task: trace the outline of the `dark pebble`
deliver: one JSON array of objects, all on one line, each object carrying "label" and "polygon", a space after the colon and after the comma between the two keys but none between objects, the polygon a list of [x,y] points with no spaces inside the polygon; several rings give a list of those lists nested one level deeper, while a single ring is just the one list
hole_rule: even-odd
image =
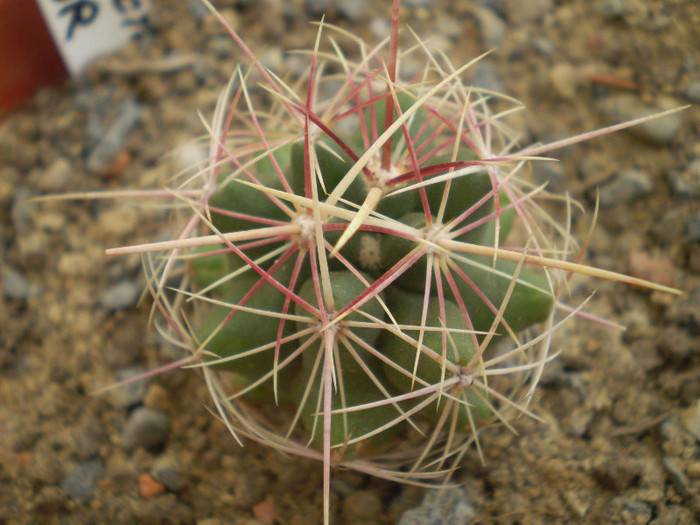
[{"label": "dark pebble", "polygon": [[129,416],[121,435],[121,445],[126,451],[131,451],[141,447],[149,450],[157,448],[163,444],[165,440],[169,426],[169,421],[167,415],[162,411],[148,407],[141,407],[134,410]]},{"label": "dark pebble", "polygon": [[85,502],[90,500],[94,494],[97,482],[104,472],[104,467],[101,461],[97,459],[93,459],[80,463],[64,477],[60,484],[61,488],[66,492],[71,499]]},{"label": "dark pebble", "polygon": [[700,242],[700,214],[695,214],[689,218],[686,224],[686,234],[690,242]]},{"label": "dark pebble", "polygon": [[184,479],[182,470],[177,460],[169,456],[161,456],[154,462],[150,472],[154,480],[160,483],[170,491],[176,492],[182,489],[184,485]]}]

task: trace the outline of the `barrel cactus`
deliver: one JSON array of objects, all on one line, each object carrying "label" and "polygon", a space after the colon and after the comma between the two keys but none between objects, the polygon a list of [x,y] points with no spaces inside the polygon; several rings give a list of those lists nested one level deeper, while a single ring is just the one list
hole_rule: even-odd
[{"label": "barrel cactus", "polygon": [[[190,352],[183,362],[202,370],[220,415],[235,437],[254,439],[283,451],[323,460],[326,508],[333,467],[348,467],[391,479],[418,482],[451,473],[471,445],[479,446],[482,429],[524,412],[547,360],[552,331],[580,310],[566,306],[560,296],[572,271],[662,289],[650,283],[564,260],[579,249],[566,228],[547,214],[542,203],[552,195],[527,181],[520,168],[543,153],[633,124],[615,126],[548,145],[518,149],[504,121],[517,106],[493,114],[489,103],[512,104],[510,98],[468,87],[461,76],[472,63],[456,68],[445,57],[431,53],[418,38],[410,53],[398,52],[398,0],[389,41],[375,48],[339,28],[320,23],[317,42],[309,52],[307,73],[290,87],[259,63],[236,32],[220,19],[236,43],[251,59],[250,70],[236,70],[221,96],[210,129],[209,165],[169,192],[191,212],[176,240],[111,250],[167,253],[158,263],[151,261],[153,296],[166,321],[162,332]],[[424,64],[422,73],[403,80],[401,62],[409,57]],[[254,73],[265,88],[266,100],[253,97],[246,82]],[[342,51],[333,34],[356,42],[355,53]],[[184,264],[185,272],[173,295],[172,278]],[[267,406],[287,417],[265,418]]]}]

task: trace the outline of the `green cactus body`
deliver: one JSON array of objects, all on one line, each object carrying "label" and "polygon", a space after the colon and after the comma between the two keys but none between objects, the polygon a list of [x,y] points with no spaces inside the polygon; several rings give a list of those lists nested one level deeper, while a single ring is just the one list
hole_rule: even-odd
[{"label": "green cactus body", "polygon": [[[381,333],[380,327],[350,327],[347,323],[368,321],[363,312],[381,320],[384,316],[383,308],[377,299],[373,299],[338,322],[334,339],[334,368],[343,386],[342,395],[339,391],[333,395],[333,409],[337,410],[382,400],[386,397],[346,347],[350,344],[378,382],[386,384],[379,359],[358,346],[344,335],[348,330],[369,345],[374,345]],[[306,429],[310,432],[314,430],[315,442],[319,447],[322,443],[322,434],[318,433],[323,420],[315,415],[320,413],[321,375],[317,370],[314,379],[310,381],[314,366],[322,366],[325,349],[323,333],[319,333],[319,340],[304,351],[302,358],[302,368],[298,381],[294,382],[294,396],[299,404],[306,392],[306,397],[302,410],[302,420]],[[361,436],[384,425],[397,417],[398,410],[390,404],[360,411],[332,415],[332,445],[336,447],[344,445],[349,438]],[[365,291],[366,287],[355,275],[347,271],[329,272],[335,311],[339,311]],[[299,292],[300,297],[316,307],[318,303],[313,281],[309,279],[302,286]],[[398,426],[395,431],[383,433],[371,442],[371,447],[377,447],[398,430]],[[297,304],[296,311],[298,316],[309,316],[307,312]],[[357,449],[352,446],[345,454],[353,454]],[[371,283],[371,278],[363,273],[367,281]],[[379,298],[383,301],[384,295],[380,294]]]},{"label": "green cactus body", "polygon": [[[267,345],[270,348],[216,365],[231,370],[248,381],[255,381],[273,370],[275,346],[282,316],[263,313],[281,314],[285,300],[285,295],[271,284],[265,281],[241,306],[255,311],[235,309],[252,288],[258,285],[260,277],[254,270],[249,270],[236,276],[222,286],[223,292],[221,299],[232,306],[214,305],[207,313],[197,331],[198,340],[203,343],[203,349],[213,355],[209,359],[239,356],[253,349]],[[283,284],[291,273],[290,265],[284,265],[273,276]],[[294,343],[281,344],[278,363],[284,360],[294,348]],[[300,365],[293,361],[289,366],[280,371],[280,377],[286,377],[294,374]],[[282,338],[293,334],[293,322],[288,320],[284,324]],[[266,382],[268,386],[272,385],[272,379]]]},{"label": "green cactus body", "polygon": [[[238,174],[236,179],[228,181],[219,188],[212,196],[209,202],[209,207],[247,216],[251,216],[251,220],[241,216],[233,216],[213,211],[211,215],[212,223],[219,232],[233,232],[266,226],[268,222],[263,221],[288,221],[289,217],[280,207],[263,192],[239,181],[250,182],[243,174]],[[275,170],[269,157],[265,156],[248,168],[255,175],[262,186],[277,190],[283,190],[283,186]],[[284,172],[289,170],[292,144],[279,147],[273,154],[279,166]],[[246,251],[247,255],[253,259],[270,251],[270,246],[261,246]],[[252,217],[262,219],[262,221],[252,220]]]},{"label": "green cactus body", "polygon": [[[379,345],[383,353],[406,372],[401,371],[384,364],[385,373],[394,387],[401,392],[407,392],[422,386],[418,379],[430,385],[439,384],[443,378],[448,378],[455,374],[444,366],[444,362],[463,367],[471,361],[475,353],[474,343],[465,319],[456,303],[449,300],[444,300],[444,319],[441,315],[439,301],[432,296],[428,306],[421,343],[422,348],[428,348],[440,356],[440,360],[417,349],[420,337],[420,328],[402,329],[403,333],[413,340],[408,341],[393,333],[385,330]],[[423,295],[396,290],[392,290],[388,297],[389,305],[396,321],[400,325],[420,327],[423,310]],[[463,398],[464,403],[469,404],[477,419],[488,419],[492,414],[490,407],[469,389],[465,390],[460,385],[452,389],[454,397]],[[445,406],[445,399],[440,402],[434,402],[424,409],[423,413],[432,417],[438,417],[441,409]],[[468,424],[468,418],[465,408],[459,407],[458,425],[462,427]],[[415,366],[415,378],[412,377]]]}]

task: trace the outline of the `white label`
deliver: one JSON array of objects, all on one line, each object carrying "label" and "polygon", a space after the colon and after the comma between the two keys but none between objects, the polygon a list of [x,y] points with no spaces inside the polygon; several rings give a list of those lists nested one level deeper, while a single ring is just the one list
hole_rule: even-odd
[{"label": "white label", "polygon": [[149,0],[36,0],[63,60],[71,75],[76,77],[91,60],[101,55],[113,52],[133,37],[146,30],[148,21],[147,17],[150,6]]}]

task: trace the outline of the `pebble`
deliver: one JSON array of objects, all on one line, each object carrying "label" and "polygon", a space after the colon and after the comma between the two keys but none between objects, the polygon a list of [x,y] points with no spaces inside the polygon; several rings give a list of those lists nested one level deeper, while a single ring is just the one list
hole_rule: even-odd
[{"label": "pebble", "polygon": [[120,437],[122,448],[128,451],[132,451],[140,447],[147,449],[155,449],[162,445],[166,438],[169,427],[169,421],[167,415],[163,412],[159,410],[147,407],[139,407],[132,411],[127,420]]},{"label": "pebble", "polygon": [[487,8],[476,8],[474,12],[480,31],[482,47],[487,50],[500,47],[504,41],[507,35],[507,23],[492,10]]},{"label": "pebble", "polygon": [[79,501],[89,501],[94,494],[98,479],[104,474],[104,467],[101,461],[97,459],[92,459],[80,463],[64,477],[60,484],[71,499]]},{"label": "pebble", "polygon": [[471,70],[471,75],[470,82],[475,87],[485,89],[496,92],[501,93],[505,91],[504,83],[495,68],[492,62],[484,59],[476,63]]},{"label": "pebble", "polygon": [[[93,173],[100,173],[108,168],[115,157],[123,150],[125,141],[127,136],[136,125],[140,122],[142,110],[140,104],[132,97],[128,97],[123,100],[118,109],[118,115],[110,125],[99,133],[93,130],[93,135],[99,136],[99,140],[88,156],[86,164],[89,171]],[[97,126],[95,124],[91,124],[93,128]]]},{"label": "pebble", "polygon": [[[407,7],[416,8],[427,8],[431,6],[433,0],[405,0],[401,3]],[[351,1],[347,3],[352,3]]]},{"label": "pebble", "polygon": [[653,190],[654,185],[651,177],[647,172],[634,168],[629,168],[622,171],[610,182],[601,188],[599,196],[601,208],[608,208],[616,205],[629,203],[642,196],[650,194]]},{"label": "pebble", "polygon": [[690,242],[694,242],[696,243],[700,242],[700,214],[697,213],[689,218],[686,224],[686,234]]},{"label": "pebble", "polygon": [[619,493],[628,488],[637,485],[644,473],[644,466],[641,461],[629,456],[624,456],[610,455],[612,456],[595,461],[592,472],[595,477],[603,487],[617,493]]},{"label": "pebble", "polygon": [[141,294],[141,289],[139,285],[133,281],[126,279],[106,288],[99,296],[99,303],[100,307],[106,310],[119,310],[126,309],[135,305]]},{"label": "pebble", "polygon": [[539,185],[546,184],[545,191],[557,193],[561,193],[565,190],[566,170],[564,166],[561,162],[542,161],[544,162],[536,162],[532,164],[532,177],[534,182]]},{"label": "pebble", "polygon": [[160,483],[170,491],[175,492],[181,490],[184,486],[184,478],[181,466],[175,458],[170,456],[161,456],[154,461],[150,473],[154,480]]},{"label": "pebble", "polygon": [[552,0],[531,0],[527,1],[517,0],[507,0],[505,7],[505,12],[508,20],[511,24],[518,25],[525,25],[539,21],[547,12],[554,12]]},{"label": "pebble", "polygon": [[139,217],[137,211],[133,206],[125,205],[117,205],[100,212],[98,219],[98,228],[102,234],[118,237],[122,237],[137,230],[139,223]]},{"label": "pebble", "polygon": [[[602,99],[596,105],[596,109],[609,124],[613,124],[647,116],[679,106],[675,101],[667,97],[660,97],[655,105],[646,104],[633,94],[617,94]],[[655,119],[627,129],[627,132],[651,143],[660,145],[670,143],[678,135],[682,122],[681,112],[676,112],[659,119]]]},{"label": "pebble", "polygon": [[37,181],[37,185],[38,189],[44,192],[55,192],[67,190],[72,182],[72,170],[71,165],[67,159],[60,157],[54,161],[50,166],[43,171]]},{"label": "pebble", "polygon": [[142,499],[150,499],[166,492],[166,487],[152,478],[151,474],[143,473],[139,477],[138,483],[139,485],[139,493]]},{"label": "pebble", "polygon": [[700,400],[698,400],[686,410],[682,416],[681,421],[685,429],[700,443]]},{"label": "pebble", "polygon": [[623,16],[627,9],[626,0],[598,0],[595,5],[595,11],[599,16],[605,20],[614,20]]},{"label": "pebble", "polygon": [[41,294],[41,287],[37,284],[27,281],[19,271],[7,265],[3,265],[1,272],[2,292],[4,297],[11,300],[20,301],[26,301]]},{"label": "pebble", "polygon": [[134,379],[146,372],[147,371],[139,367],[131,366],[118,370],[116,374],[116,382],[121,383],[133,379],[135,380],[123,384],[117,388],[111,390],[110,400],[115,407],[126,409],[142,404],[148,388],[148,381],[140,379],[138,380]]},{"label": "pebble", "polygon": [[149,386],[145,396],[144,395],[143,402],[144,406],[151,407],[159,410],[166,411],[170,408],[170,403],[168,391],[159,384],[154,383]]},{"label": "pebble", "polygon": [[696,157],[690,162],[685,170],[681,172],[671,172],[668,176],[668,181],[671,187],[672,192],[677,196],[692,199],[700,197],[700,157]]},{"label": "pebble", "polygon": [[681,496],[685,497],[689,497],[691,494],[690,482],[683,469],[682,465],[679,460],[674,457],[665,457],[662,462],[665,469],[671,481],[675,485]]},{"label": "pebble", "polygon": [[476,512],[469,501],[466,492],[459,487],[432,489],[427,490],[424,498],[420,505],[404,512],[398,520],[397,525],[441,525],[447,523],[455,525],[468,525],[476,516]]},{"label": "pebble", "polygon": [[362,21],[369,10],[369,7],[366,0],[354,0],[349,2],[345,1],[338,3],[337,7],[338,13],[349,21],[355,23]]},{"label": "pebble", "polygon": [[684,91],[685,97],[691,102],[700,103],[700,79],[690,82]]}]

